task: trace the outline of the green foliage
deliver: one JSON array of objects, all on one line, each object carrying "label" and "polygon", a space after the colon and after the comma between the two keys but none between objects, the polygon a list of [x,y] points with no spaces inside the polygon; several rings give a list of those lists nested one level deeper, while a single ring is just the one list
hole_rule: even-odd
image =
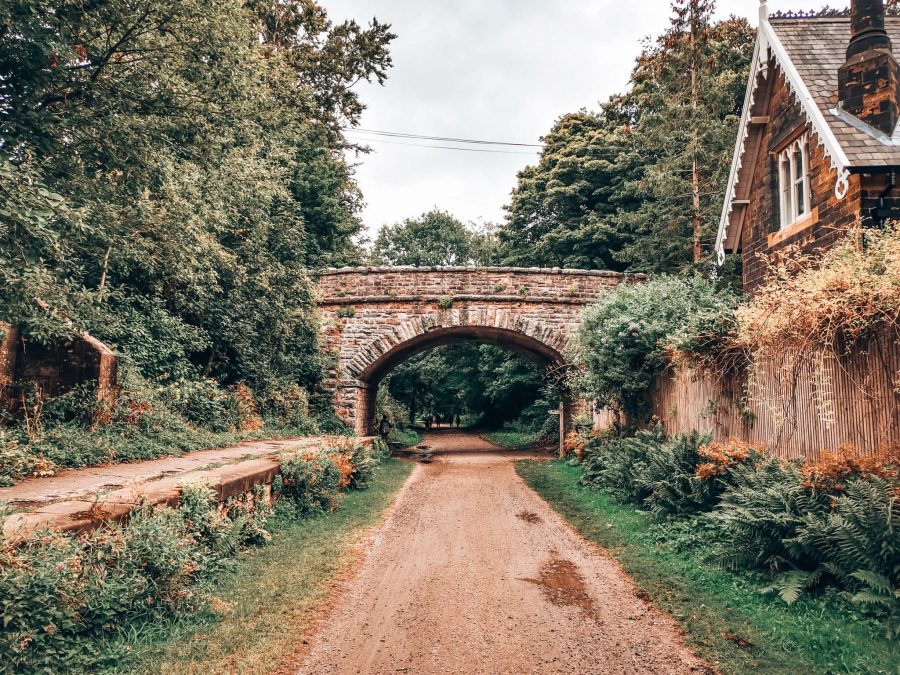
[{"label": "green foliage", "polygon": [[661,425],[649,430],[640,430],[633,436],[625,436],[612,431],[604,435],[590,439],[585,448],[584,470],[581,479],[582,484],[591,488],[608,490],[622,500],[640,504],[648,495],[648,490],[643,481],[644,472],[651,455],[658,452],[666,439]]},{"label": "green foliage", "polygon": [[331,22],[319,4],[299,0],[208,3],[204,0],[102,0],[90,3],[23,0],[0,6],[0,237],[0,318],[16,325],[27,339],[46,342],[71,338],[69,322],[108,343],[151,380],[166,383],[211,378],[226,384],[247,383],[261,400],[292,382],[310,388],[321,378],[308,268],[356,260],[361,198],[343,150],[348,147],[341,130],[357,124],[364,107],[353,86],[362,79],[382,83],[391,64],[388,47],[394,36],[384,23]]},{"label": "green foliage", "polygon": [[364,489],[368,487],[374,478],[376,470],[380,463],[390,455],[390,451],[382,439],[378,439],[371,445],[355,444],[350,457],[352,468],[349,478],[348,487],[352,489]]},{"label": "green foliage", "polygon": [[692,334],[692,330],[707,330],[708,322],[695,317],[711,315],[718,316],[728,310],[734,302],[731,292],[700,276],[681,278],[663,276],[636,285],[624,284],[586,310],[578,334],[577,358],[587,367],[579,376],[578,387],[602,405],[623,411],[633,424],[644,419],[649,409],[648,392],[654,379],[663,369],[668,346],[676,340],[687,349],[691,344],[705,349],[705,338]]},{"label": "green foliage", "polygon": [[290,383],[279,389],[270,392],[268,399],[264,401],[264,411],[273,417],[280,426],[302,428],[309,425],[310,415],[309,397],[306,390],[295,383]]},{"label": "green foliage", "polygon": [[897,484],[880,478],[854,479],[847,481],[845,490],[835,497],[830,509],[805,512],[795,537],[788,542],[795,557],[808,558],[820,564],[818,570],[829,573],[846,589],[851,600],[891,617],[894,630],[893,638],[900,637],[900,545],[896,526],[900,519]]},{"label": "green foliage", "polygon": [[[745,92],[746,75],[753,49],[754,33],[744,18],[713,19],[713,3],[702,0],[675,1],[670,26],[660,37],[646,43],[635,65],[627,93],[611,97],[598,112],[581,111],[561,116],[545,137],[539,162],[520,171],[506,220],[499,231],[500,259],[506,264],[568,266],[668,273],[699,268],[709,262]],[[694,237],[699,236],[700,260],[695,260]]]},{"label": "green foliage", "polygon": [[668,439],[657,448],[647,454],[639,479],[647,495],[644,501],[655,518],[678,516],[710,510],[715,504],[723,486],[721,481],[700,479],[697,475],[697,467],[701,460],[699,449],[711,440],[709,436],[692,431]]},{"label": "green foliage", "polygon": [[204,601],[193,593],[191,586],[220,569],[222,561],[247,542],[246,527],[226,515],[219,515],[211,491],[203,485],[186,488],[184,509],[141,507],[133,513],[126,526],[108,525],[81,539],[61,534],[37,533],[18,546],[2,541],[4,555],[0,570],[0,614],[4,619],[4,629],[0,634],[0,663],[12,672],[85,671],[99,659],[99,640],[131,621],[146,620],[176,612],[194,612]]},{"label": "green foliage", "polygon": [[301,515],[332,510],[337,507],[338,492],[342,478],[340,469],[329,453],[312,452],[306,453],[301,452],[281,459],[280,465],[281,470],[272,486],[276,493],[287,500]]},{"label": "green foliage", "polygon": [[374,243],[371,253],[372,264],[380,265],[445,266],[484,265],[490,264],[492,235],[489,228],[483,233],[469,229],[460,221],[447,212],[433,210],[415,218],[409,218],[402,222],[382,227]]},{"label": "green foliage", "polygon": [[508,265],[620,270],[625,266],[617,258],[630,235],[616,226],[616,215],[622,210],[634,207],[634,196],[625,196],[627,181],[635,179],[639,154],[631,152],[629,132],[603,114],[581,111],[562,116],[543,139],[544,147],[537,165],[527,167],[520,172],[508,211],[507,221],[498,232],[502,261]]},{"label": "green foliage", "polygon": [[719,524],[719,534],[721,545],[720,562],[724,565],[737,568],[762,568],[772,573],[794,568],[798,565],[809,567],[812,561],[808,558],[799,556],[801,551],[790,543],[797,534],[806,514],[823,512],[827,507],[828,500],[825,495],[814,493],[803,486],[803,478],[800,462],[785,463],[775,457],[766,457],[758,462],[739,465],[730,470],[730,485],[722,494],[718,507],[710,516]]},{"label": "green foliage", "polygon": [[376,395],[376,423],[380,425],[383,419],[387,421],[390,430],[400,430],[408,424],[412,422],[409,409],[402,403],[391,395],[389,388],[382,382],[378,388]]},{"label": "green foliage", "polygon": [[521,417],[524,424],[541,426],[548,421],[547,410],[556,406],[546,402],[557,394],[547,389],[540,366],[522,356],[493,345],[461,344],[441,347],[414,356],[400,365],[385,378],[384,385],[392,396],[408,409],[411,422],[422,415],[446,418],[457,415],[472,414],[479,418],[479,424],[491,429],[496,429]]}]

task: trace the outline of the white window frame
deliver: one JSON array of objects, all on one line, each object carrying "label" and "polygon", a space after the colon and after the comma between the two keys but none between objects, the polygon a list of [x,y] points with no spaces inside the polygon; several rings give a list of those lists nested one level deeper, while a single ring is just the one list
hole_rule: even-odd
[{"label": "white window frame", "polygon": [[780,208],[780,226],[783,231],[792,225],[810,212],[809,148],[807,132],[792,142],[779,153],[777,159],[778,183],[778,193]]}]

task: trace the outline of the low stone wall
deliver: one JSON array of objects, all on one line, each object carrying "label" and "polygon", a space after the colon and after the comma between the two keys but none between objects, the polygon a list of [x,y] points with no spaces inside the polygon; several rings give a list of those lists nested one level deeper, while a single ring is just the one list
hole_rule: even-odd
[{"label": "low stone wall", "polygon": [[[291,451],[276,452],[270,456],[147,482],[113,491],[100,497],[65,501],[42,505],[28,511],[11,515],[3,523],[3,536],[14,541],[23,539],[35,532],[48,529],[56,531],[76,533],[89,532],[110,521],[119,522],[125,521],[133,510],[143,504],[177,506],[180,502],[183,484],[204,483],[216,492],[219,502],[223,503],[229,498],[248,493],[259,485],[265,485],[269,495],[272,482],[280,472],[281,457]],[[375,442],[375,436],[356,439],[365,446]]]},{"label": "low stone wall", "polygon": [[86,333],[74,334],[72,342],[44,345],[23,339],[12,325],[0,322],[0,405],[8,407],[13,406],[18,398],[17,388],[32,387],[47,399],[66,393],[84,383],[95,384],[98,399],[103,400],[114,396],[117,388],[117,358],[114,352],[99,340]]}]

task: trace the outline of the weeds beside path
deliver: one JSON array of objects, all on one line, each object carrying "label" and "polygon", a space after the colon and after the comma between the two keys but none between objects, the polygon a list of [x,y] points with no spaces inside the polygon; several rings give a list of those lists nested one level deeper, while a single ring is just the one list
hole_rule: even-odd
[{"label": "weeds beside path", "polygon": [[250,551],[238,562],[236,569],[219,580],[209,592],[218,599],[211,604],[219,613],[207,612],[173,623],[150,625],[125,636],[126,647],[133,655],[125,662],[119,662],[112,673],[161,673],[264,672],[273,667],[303,639],[304,627],[316,606],[327,594],[329,580],[344,565],[360,531],[377,521],[413,468],[412,464],[395,460],[386,460],[367,490],[349,492],[343,499],[340,510],[299,520],[288,520],[275,524],[273,540],[268,546]]},{"label": "weeds beside path", "polygon": [[649,595],[654,604],[674,617],[682,626],[690,642],[707,661],[725,673],[897,673],[898,654],[876,623],[855,615],[844,605],[828,598],[803,598],[790,607],[773,596],[761,593],[762,583],[756,583],[752,577],[730,573],[703,562],[701,553],[674,551],[661,546],[650,520],[632,506],[620,504],[601,491],[591,490],[579,486],[580,468],[561,462],[520,461],[516,467],[522,478],[587,539],[604,547]]}]

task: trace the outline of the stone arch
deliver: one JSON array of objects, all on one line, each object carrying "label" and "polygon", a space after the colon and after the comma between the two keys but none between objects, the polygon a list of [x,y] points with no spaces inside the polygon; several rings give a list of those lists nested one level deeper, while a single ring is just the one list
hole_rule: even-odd
[{"label": "stone arch", "polygon": [[[343,371],[340,375],[339,409],[347,421],[352,423],[358,434],[367,435],[374,432],[375,397],[379,383],[393,368],[417,353],[448,344],[471,342],[497,345],[517,352],[548,368],[557,369],[565,367],[566,334],[557,327],[506,309],[488,308],[464,308],[441,310],[413,317],[394,326],[385,326],[362,345],[355,345],[352,353],[343,358]],[[561,424],[567,425],[569,401],[565,399]]]}]

